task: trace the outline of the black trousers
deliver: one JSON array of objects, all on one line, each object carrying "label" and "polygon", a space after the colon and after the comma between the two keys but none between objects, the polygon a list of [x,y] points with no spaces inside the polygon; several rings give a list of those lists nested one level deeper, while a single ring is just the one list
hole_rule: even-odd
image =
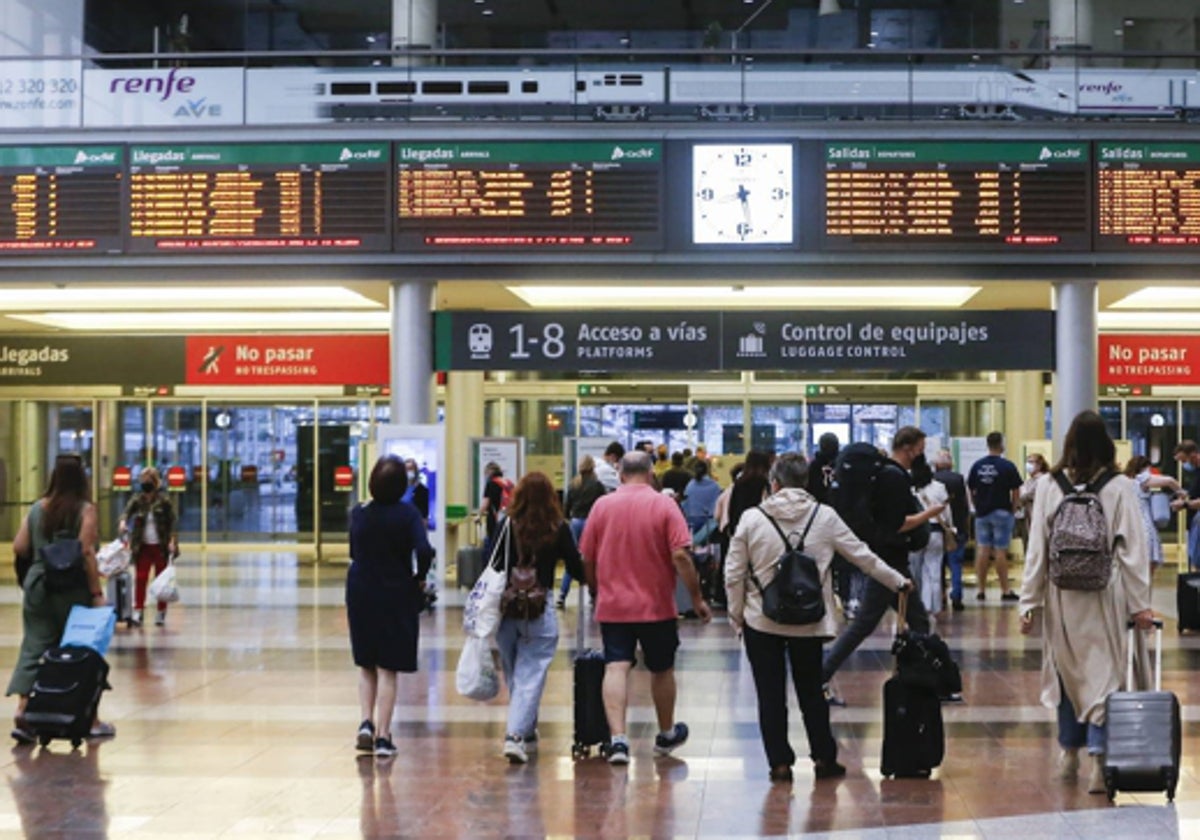
[{"label": "black trousers", "polygon": [[[828,682],[841,665],[867,637],[873,633],[889,608],[898,610],[898,595],[873,578],[868,578],[865,592],[855,617],[842,632],[830,648],[823,667],[822,682]],[[930,628],[928,615],[920,599],[914,591],[907,600],[907,622],[913,630],[920,633],[928,633]],[[897,570],[907,577],[911,577],[910,569],[906,566]]]},{"label": "black trousers", "polygon": [[788,738],[787,671],[790,663],[792,680],[800,707],[812,759],[832,763],[837,757],[837,744],[831,731],[829,707],[823,694],[821,676],[823,639],[815,637],[791,637],[757,631],[746,624],[743,629],[743,637],[756,688],[760,731],[769,766],[792,766],[797,758]]}]

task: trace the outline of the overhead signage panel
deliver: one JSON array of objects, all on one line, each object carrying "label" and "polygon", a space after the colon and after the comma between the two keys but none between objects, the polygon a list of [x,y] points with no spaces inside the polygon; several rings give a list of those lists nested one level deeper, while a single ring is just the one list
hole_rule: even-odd
[{"label": "overhead signage panel", "polygon": [[1099,384],[1105,386],[1179,385],[1200,385],[1200,336],[1188,334],[1104,334],[1099,336]]},{"label": "overhead signage panel", "polygon": [[672,371],[768,370],[785,372],[1031,370],[1054,369],[1054,313],[1038,310],[919,312],[880,312],[856,310],[788,312],[438,312],[435,320],[436,364],[439,370]]},{"label": "overhead signage panel", "polygon": [[76,385],[168,386],[181,381],[184,363],[183,340],[178,338],[123,336],[118,340],[111,336],[66,337],[50,336],[0,337],[0,386]]},{"label": "overhead signage panel", "polygon": [[122,244],[121,206],[124,147],[114,146],[0,147],[0,229],[0,254],[120,253]]},{"label": "overhead signage panel", "polygon": [[191,336],[187,338],[185,383],[195,385],[314,385],[385,386],[389,379],[389,339],[386,334],[352,335]]},{"label": "overhead signage panel", "polygon": [[390,249],[390,149],[387,143],[321,143],[313,144],[281,144],[134,146],[129,149],[130,175],[129,250],[134,253],[245,251],[385,251]]},{"label": "overhead signage panel", "polygon": [[395,247],[402,251],[473,249],[584,250],[659,250],[662,246],[662,145],[657,142],[548,142],[398,144],[395,149],[397,210]]},{"label": "overhead signage panel", "polygon": [[830,143],[825,145],[824,248],[830,250],[927,247],[1007,250],[1017,248],[1090,250],[1089,193],[1090,144],[1050,142],[863,142]]},{"label": "overhead signage panel", "polygon": [[1147,248],[1200,248],[1200,143],[1099,143],[1097,147],[1097,250],[1135,250]]}]

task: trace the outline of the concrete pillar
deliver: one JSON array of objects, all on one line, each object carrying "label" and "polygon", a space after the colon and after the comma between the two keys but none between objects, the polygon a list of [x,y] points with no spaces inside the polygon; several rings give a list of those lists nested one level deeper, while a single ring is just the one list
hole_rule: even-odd
[{"label": "concrete pillar", "polygon": [[[437,0],[392,0],[392,16],[391,43],[394,50],[425,49],[432,49],[436,44],[438,20],[438,9]],[[423,62],[398,56],[392,63],[396,66],[407,66]]]},{"label": "concrete pillar", "polygon": [[[1092,0],[1050,0],[1050,16],[1049,45],[1052,52],[1075,48],[1091,48],[1093,36],[1093,15]],[[1052,55],[1049,61],[1051,67],[1068,68],[1084,64],[1071,57],[1057,57]]]},{"label": "concrete pillar", "polygon": [[472,508],[477,507],[479,499],[469,499],[471,469],[468,441],[470,437],[481,437],[485,435],[484,420],[483,372],[462,372],[450,371],[447,376],[445,413],[446,443],[447,451],[445,455],[446,474],[443,483],[446,503],[452,505],[462,504]]},{"label": "concrete pillar", "polygon": [[426,281],[412,279],[393,282],[391,289],[391,344],[390,348],[391,368],[391,424],[424,424],[433,422],[433,366],[432,306],[433,284]]},{"label": "concrete pillar", "polygon": [[1080,411],[1097,409],[1097,367],[1098,363],[1097,316],[1098,295],[1096,282],[1088,279],[1054,282],[1054,304],[1056,320],[1056,369],[1053,381],[1052,419],[1055,445],[1060,447],[1071,421]]},{"label": "concrete pillar", "polygon": [[1006,439],[1012,442],[1041,439],[1045,436],[1044,417],[1044,394],[1043,377],[1041,371],[1008,371],[1005,376],[1005,423],[1004,432]]}]

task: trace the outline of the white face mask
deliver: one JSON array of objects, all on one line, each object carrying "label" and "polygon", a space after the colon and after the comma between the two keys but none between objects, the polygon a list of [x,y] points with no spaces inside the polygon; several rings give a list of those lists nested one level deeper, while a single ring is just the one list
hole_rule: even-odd
[{"label": "white face mask", "polygon": [[1026,464],[1027,472],[1031,474],[1037,472],[1038,466],[1035,462],[1027,462]]}]

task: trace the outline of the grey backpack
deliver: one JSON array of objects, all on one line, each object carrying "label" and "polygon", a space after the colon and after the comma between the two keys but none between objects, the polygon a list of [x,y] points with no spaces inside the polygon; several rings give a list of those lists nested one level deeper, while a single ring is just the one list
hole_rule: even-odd
[{"label": "grey backpack", "polygon": [[1060,589],[1091,591],[1102,590],[1108,586],[1113,566],[1113,543],[1104,511],[1099,496],[1101,490],[1117,473],[1107,471],[1081,490],[1076,490],[1062,471],[1053,475],[1065,494],[1051,518],[1048,552],[1050,581]]}]

